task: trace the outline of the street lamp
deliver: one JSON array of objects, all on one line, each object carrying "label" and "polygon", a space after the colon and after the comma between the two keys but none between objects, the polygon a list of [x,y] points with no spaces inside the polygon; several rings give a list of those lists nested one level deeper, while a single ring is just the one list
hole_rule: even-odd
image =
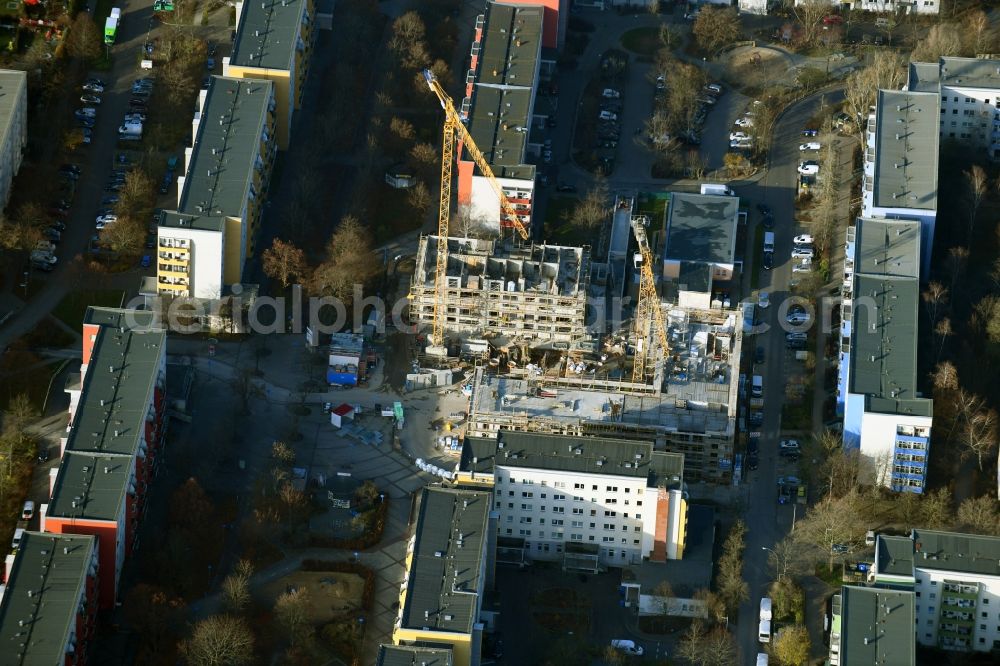
[{"label": "street lamp", "polygon": [[773,556],[775,560],[775,564],[776,574],[779,582],[782,580],[784,573],[781,566],[781,559],[778,553],[774,550],[768,547],[761,546],[762,550],[769,552]]}]

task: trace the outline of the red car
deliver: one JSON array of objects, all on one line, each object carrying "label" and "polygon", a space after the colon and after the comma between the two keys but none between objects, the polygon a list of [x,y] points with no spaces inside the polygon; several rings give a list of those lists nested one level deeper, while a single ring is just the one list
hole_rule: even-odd
[{"label": "red car", "polygon": [[823,20],[823,24],[828,25],[838,25],[843,23],[843,18],[838,15],[827,15]]}]

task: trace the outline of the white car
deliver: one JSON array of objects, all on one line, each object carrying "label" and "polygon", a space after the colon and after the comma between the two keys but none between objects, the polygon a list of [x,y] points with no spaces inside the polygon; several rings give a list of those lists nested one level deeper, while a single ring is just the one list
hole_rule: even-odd
[{"label": "white car", "polygon": [[644,655],[644,649],[631,640],[625,639],[613,639],[611,642],[611,647],[622,651],[629,655],[640,656]]},{"label": "white car", "polygon": [[812,248],[807,246],[795,246],[791,252],[791,258],[808,259],[812,259],[814,256],[814,252]]},{"label": "white car", "polygon": [[796,245],[812,245],[814,241],[813,237],[809,234],[802,234],[794,237],[792,242]]},{"label": "white car", "polygon": [[786,450],[797,450],[800,448],[800,444],[798,440],[794,439],[786,439],[780,441],[779,445],[779,449]]},{"label": "white car", "polygon": [[793,264],[792,271],[794,273],[808,273],[812,271],[812,262],[808,260],[804,260],[800,263]]},{"label": "white car", "polygon": [[806,161],[801,163],[798,167],[798,173],[805,175],[817,175],[819,171],[819,163],[812,161]]},{"label": "white car", "polygon": [[816,151],[820,150],[822,146],[820,142],[807,142],[799,146],[799,151]]},{"label": "white car", "polygon": [[769,293],[765,291],[761,291],[758,295],[758,307],[764,309],[769,308]]},{"label": "white car", "polygon": [[618,118],[617,114],[609,111],[600,111],[599,116],[599,120],[612,121],[616,121]]},{"label": "white car", "polygon": [[117,220],[117,216],[112,214],[107,215],[103,215],[96,217],[96,224],[107,224],[113,222]]},{"label": "white car", "polygon": [[710,83],[705,86],[706,90],[713,93],[717,95],[722,93],[722,88],[720,84],[716,83]]},{"label": "white car", "polygon": [[736,131],[730,133],[729,137],[730,141],[746,140],[750,138],[745,132],[740,131]]},{"label": "white car", "polygon": [[753,121],[752,117],[743,117],[735,120],[735,125],[737,126],[746,128],[753,127]]},{"label": "white car", "polygon": [[28,500],[24,502],[21,517],[22,520],[31,520],[34,515],[35,509],[35,505],[34,501]]},{"label": "white car", "polygon": [[620,99],[621,95],[620,91],[611,88],[603,89],[602,97],[608,99]]}]

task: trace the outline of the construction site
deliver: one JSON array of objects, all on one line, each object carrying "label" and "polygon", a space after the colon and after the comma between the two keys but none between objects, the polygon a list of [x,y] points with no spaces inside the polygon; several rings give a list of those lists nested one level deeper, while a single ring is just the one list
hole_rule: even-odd
[{"label": "construction site", "polygon": [[[728,484],[741,469],[735,451],[743,328],[742,312],[729,308],[730,298],[718,296],[734,278],[734,241],[744,219],[738,199],[724,186],[705,185],[700,195],[663,195],[670,204],[657,214],[637,210],[635,193],[621,193],[609,202],[605,229],[595,230],[595,237],[606,237],[607,256],[592,257],[592,248],[535,243],[530,230],[533,226],[520,189],[509,182],[492,142],[480,149],[476,139],[485,141],[505,127],[502,117],[476,113],[479,88],[475,64],[461,112],[429,70],[424,79],[444,111],[438,233],[420,238],[408,294],[410,323],[416,325],[423,348],[413,372],[431,372],[433,368],[465,369],[462,392],[469,400],[464,435],[494,438],[502,430],[649,441],[658,450],[684,454],[685,479]],[[455,237],[448,233],[452,212],[471,202],[476,210],[493,210],[484,228],[492,231],[490,238]],[[506,31],[511,19],[521,28],[540,17],[521,13],[501,20],[486,15],[478,31],[512,43],[509,68],[522,66],[516,55],[532,45]],[[523,163],[533,118],[527,116],[517,128],[523,133],[511,158]],[[720,239],[710,252],[690,238],[694,229]],[[517,82],[530,97],[536,88],[537,66],[529,82]],[[463,179],[473,173],[482,188],[463,187]],[[690,281],[691,265],[708,275],[707,279]],[[667,271],[676,265],[688,266],[688,271]],[[453,170],[459,183],[453,199]],[[493,68],[481,76],[500,76]]]}]

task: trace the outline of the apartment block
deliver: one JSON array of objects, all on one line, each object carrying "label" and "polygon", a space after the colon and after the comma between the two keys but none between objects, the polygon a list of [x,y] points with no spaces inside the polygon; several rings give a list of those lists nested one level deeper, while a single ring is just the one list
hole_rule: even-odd
[{"label": "apartment block", "polygon": [[663,251],[663,280],[664,296],[681,307],[696,309],[708,309],[713,306],[713,294],[720,289],[729,290],[734,281],[739,279],[742,262],[736,262],[737,229],[741,220],[745,223],[746,213],[739,210],[739,198],[734,196],[680,193],[675,192],[670,194],[666,215]]},{"label": "apartment block", "polygon": [[24,532],[18,552],[7,557],[4,586],[0,586],[0,643],[3,647],[0,660],[7,664],[41,664],[73,666],[84,666],[89,663],[89,646],[96,633],[99,586],[99,561],[96,537],[89,535],[59,535],[36,532]]},{"label": "apartment block", "polygon": [[479,666],[483,625],[480,619],[487,578],[492,578],[493,548],[491,517],[491,493],[477,490],[450,489],[434,486],[423,488],[416,527],[407,547],[404,577],[400,592],[399,613],[395,621],[392,639],[394,644],[452,651],[452,666]]},{"label": "apartment block", "polygon": [[[588,335],[585,325],[590,268],[590,247],[571,247],[537,244],[518,246],[504,242],[467,238],[447,238],[447,264],[443,298],[446,331],[474,337],[502,335],[509,339],[527,342],[537,345],[571,344]],[[438,236],[425,236],[420,239],[410,291],[412,322],[430,327],[434,315]]]},{"label": "apartment block", "polygon": [[[502,430],[538,433],[635,439],[652,442],[656,450],[683,454],[685,479],[723,483],[731,478],[738,399],[739,362],[742,345],[742,320],[740,312],[728,310],[693,312],[674,307],[664,315],[670,348],[657,360],[653,383],[632,383],[610,374],[597,362],[561,364],[553,368],[514,368],[500,375],[489,368],[478,368],[472,380],[467,436],[496,438]],[[622,351],[611,347],[604,349],[610,359],[621,357]]]},{"label": "apartment block", "polygon": [[[489,164],[503,191],[525,226],[530,228],[535,184],[535,166],[526,162],[529,135],[534,115],[534,106],[541,56],[544,8],[536,4],[528,5],[487,2],[485,13],[477,18],[465,93],[459,108],[471,136]],[[501,209],[499,198],[469,156],[463,154],[457,165],[457,200],[477,226],[492,230],[513,225]]]},{"label": "apartment block", "polygon": [[845,258],[837,402],[838,410],[844,417],[843,440],[846,449],[856,449],[870,462],[876,481],[896,491],[922,493],[925,486],[934,403],[917,391],[917,329],[920,301],[921,222],[913,220],[900,220],[859,218],[848,231]]},{"label": "apartment block", "polygon": [[27,143],[27,73],[23,71],[0,69],[0,209],[6,207],[10,197],[13,179],[19,171],[23,158],[23,153]]},{"label": "apartment block", "polygon": [[151,326],[151,314],[106,308],[91,308],[85,317],[81,377],[72,377],[66,389],[70,396],[70,422],[61,444],[61,463],[50,474],[50,501],[40,508],[42,531],[58,534],[90,534],[98,536],[101,572],[100,607],[109,609],[114,604],[123,563],[136,546],[138,525],[144,514],[147,492],[158,462],[162,439],[166,373],[165,332]]},{"label": "apartment block", "polygon": [[456,481],[460,484],[494,484],[494,509],[498,514],[498,560],[521,564],[536,560],[561,561],[564,568],[595,570],[609,566],[617,567],[649,561],[681,560],[685,545],[687,504],[683,492],[684,455],[654,450],[652,442],[600,437],[581,437],[511,431],[500,431],[496,439],[467,437],[465,441]]},{"label": "apartment block", "polygon": [[986,151],[991,159],[1000,159],[1000,60],[987,58],[967,58],[947,56],[934,63],[911,62],[906,90],[932,94],[940,97],[939,136],[943,139],[955,139]]},{"label": "apartment block", "polygon": [[829,666],[913,666],[916,662],[914,632],[915,620],[914,592],[910,591],[845,585],[840,592],[833,596],[830,632]]},{"label": "apartment block", "polygon": [[288,146],[294,112],[301,108],[302,96],[313,48],[315,15],[313,0],[267,0],[260,2],[246,0],[237,3],[236,36],[230,56],[222,61],[224,75],[228,77],[267,80],[273,83],[276,103],[276,138],[278,149],[286,150]]},{"label": "apartment block", "polygon": [[161,295],[214,299],[222,296],[225,286],[240,283],[245,260],[253,254],[255,238],[276,152],[274,86],[270,81],[213,76],[207,91],[202,91],[193,123],[193,145],[186,150],[184,175],[178,178],[178,210],[163,212],[158,227],[156,288]]},{"label": "apartment block", "polygon": [[937,131],[938,103],[936,95],[924,92],[879,90],[875,107],[868,119],[862,183],[862,217],[918,220],[921,225],[921,268],[925,273],[929,270],[932,251],[937,210],[938,172],[938,140]]},{"label": "apartment block", "polygon": [[[939,13],[941,0],[849,0],[842,2],[830,0],[831,12],[840,7],[846,9],[884,14],[906,14],[935,15]],[[795,6],[801,6],[808,0],[795,0]]]},{"label": "apartment block", "polygon": [[912,591],[914,595],[915,621],[913,625],[917,640],[921,645],[949,650],[986,652],[1000,649],[1000,537],[975,535],[927,530],[913,530],[908,537],[881,535],[877,536],[875,563],[869,579],[879,586]]}]

